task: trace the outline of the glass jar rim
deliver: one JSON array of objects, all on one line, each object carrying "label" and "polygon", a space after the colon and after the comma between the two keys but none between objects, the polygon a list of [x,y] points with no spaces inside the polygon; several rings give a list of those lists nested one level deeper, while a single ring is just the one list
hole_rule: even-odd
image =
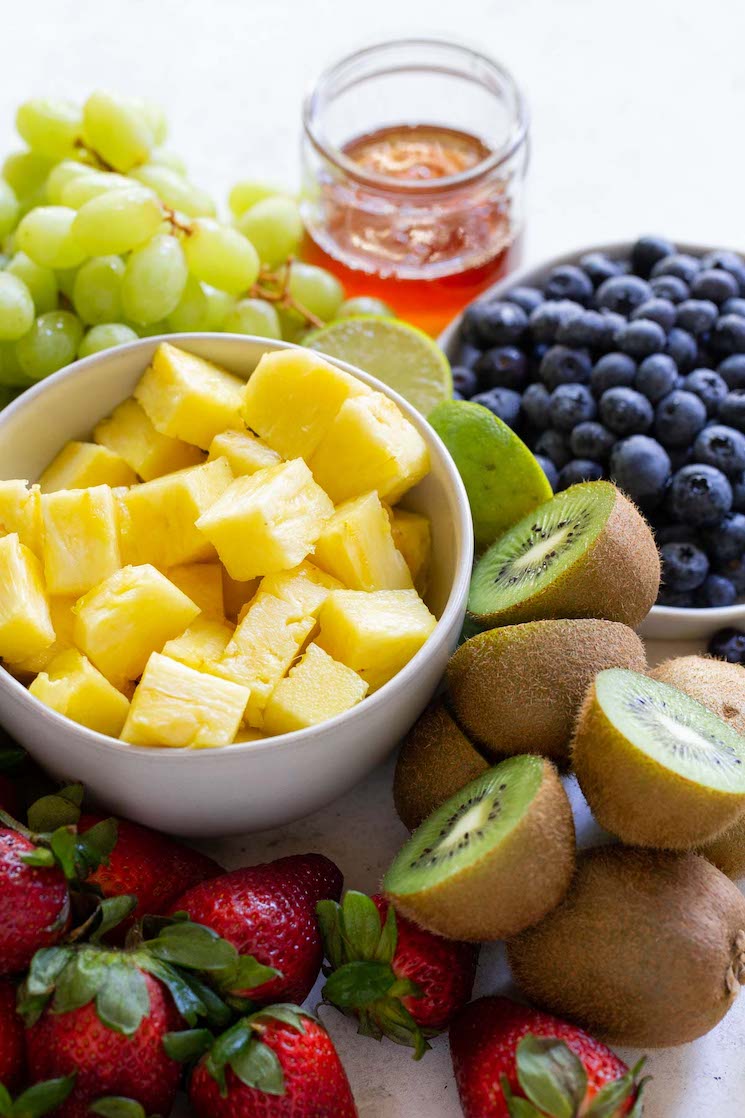
[{"label": "glass jar rim", "polygon": [[[346,55],[323,70],[304,99],[302,117],[305,134],[319,154],[342,169],[348,177],[371,188],[394,190],[401,193],[418,194],[440,193],[463,186],[488,174],[507,161],[525,143],[529,122],[529,114],[526,100],[510,71],[494,59],[468,44],[435,38],[423,37],[379,41]],[[348,68],[381,51],[408,46],[415,48],[432,47],[467,54],[492,71],[508,90],[514,105],[513,120],[509,135],[501,145],[472,167],[453,175],[444,176],[428,182],[387,176],[363,169],[325,136],[316,119],[323,104],[329,87]],[[432,69],[436,67],[413,63],[397,69],[410,71]],[[347,81],[335,92],[343,92],[362,81],[365,77]],[[476,80],[460,72],[443,66],[436,69],[470,80]]]}]

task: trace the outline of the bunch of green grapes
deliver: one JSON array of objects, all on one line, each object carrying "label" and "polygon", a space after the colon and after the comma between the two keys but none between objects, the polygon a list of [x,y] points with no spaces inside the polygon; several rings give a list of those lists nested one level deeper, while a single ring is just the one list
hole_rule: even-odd
[{"label": "bunch of green grapes", "polygon": [[31,100],[20,106],[15,123],[27,149],[10,155],[3,164],[0,197],[0,407],[28,386],[80,357],[148,335],[185,331],[229,331],[297,341],[309,329],[346,312],[343,288],[330,272],[296,260],[304,230],[296,201],[287,195],[258,182],[239,182],[230,193],[230,220],[219,220],[212,197],[188,179],[182,162],[163,148],[167,129],[162,112],[149,103],[96,91],[81,108],[66,101]]}]

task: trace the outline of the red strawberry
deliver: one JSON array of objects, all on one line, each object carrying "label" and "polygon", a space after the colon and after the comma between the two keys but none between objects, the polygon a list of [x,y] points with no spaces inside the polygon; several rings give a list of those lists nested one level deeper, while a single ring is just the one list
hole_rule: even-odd
[{"label": "red strawberry", "polygon": [[484,997],[465,1007],[450,1028],[450,1047],[461,1104],[466,1118],[553,1118],[557,1115],[590,1118],[595,1114],[610,1118],[621,1118],[622,1114],[637,1118],[642,1114],[641,1096],[645,1081],[635,1080],[643,1060],[631,1071],[611,1050],[574,1025],[502,997]]},{"label": "red strawberry", "polygon": [[428,1048],[425,1039],[446,1027],[453,1016],[470,999],[478,958],[478,946],[471,944],[448,940],[422,929],[396,912],[385,898],[349,891],[340,905],[332,901],[319,902],[318,912],[331,972],[323,991],[324,1000],[360,1019],[360,1032],[380,1039],[384,1034],[396,1042],[414,1047],[416,1059]]},{"label": "red strawberry", "polygon": [[24,1067],[24,1033],[22,1020],[16,1011],[16,988],[8,979],[0,979],[0,1082],[9,1090],[15,1090],[21,1083]]},{"label": "red strawberry", "polygon": [[[172,904],[171,912],[186,911],[193,921],[211,928],[236,947],[241,956],[251,956],[260,965],[254,970],[248,965],[226,985],[220,988],[264,1004],[279,999],[301,1002],[307,997],[319,973],[323,952],[315,905],[322,899],[340,897],[343,881],[342,875],[333,862],[321,855],[312,853],[285,857],[273,862],[237,870],[192,887]],[[280,975],[267,974],[266,967],[275,968]]]},{"label": "red strawberry", "polygon": [[189,1089],[190,1101],[198,1118],[357,1118],[357,1111],[347,1077],[330,1037],[317,1021],[293,1005],[277,1005],[244,1018],[218,1039],[193,1072]]},{"label": "red strawberry", "polygon": [[37,847],[29,838],[9,828],[0,828],[0,974],[13,974],[25,970],[38,949],[55,944],[60,938],[68,925],[70,910],[68,887],[65,877],[58,865],[31,865],[25,859],[37,857]]}]

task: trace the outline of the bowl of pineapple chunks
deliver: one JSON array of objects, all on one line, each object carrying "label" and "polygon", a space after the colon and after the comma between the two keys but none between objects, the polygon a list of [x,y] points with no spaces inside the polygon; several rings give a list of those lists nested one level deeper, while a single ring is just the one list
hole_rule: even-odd
[{"label": "bowl of pineapple chunks", "polygon": [[199,334],[145,339],[82,360],[27,392],[0,415],[0,722],[56,778],[82,781],[108,809],[155,827],[187,835],[231,834],[276,826],[312,812],[349,789],[388,754],[430,700],[461,630],[472,561],[472,529],[467,499],[453,462],[425,419],[386,386],[358,370],[298,347],[255,337]]}]

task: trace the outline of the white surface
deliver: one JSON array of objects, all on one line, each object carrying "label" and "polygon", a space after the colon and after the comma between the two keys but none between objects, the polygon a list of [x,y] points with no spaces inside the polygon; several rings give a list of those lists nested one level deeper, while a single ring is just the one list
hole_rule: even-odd
[{"label": "white surface", "polygon": [[[100,84],[161,100],[172,122],[172,146],[187,156],[194,178],[220,195],[238,175],[293,176],[301,92],[320,66],[361,41],[420,31],[471,40],[509,64],[523,83],[532,106],[534,153],[529,201],[528,258],[535,260],[594,241],[630,238],[645,230],[689,240],[744,247],[742,188],[745,156],[740,127],[745,114],[742,49],[745,38],[745,6],[737,0],[627,0],[622,4],[584,0],[462,0],[449,6],[426,0],[377,0],[374,4],[287,0],[40,0],[32,3],[4,3],[5,47],[0,75],[0,151],[13,146],[12,115],[18,101],[30,93],[80,95]],[[405,834],[392,811],[388,767],[323,813],[283,831],[232,843],[218,852],[234,866],[314,847],[337,859],[352,887],[372,889]],[[460,1118],[444,1038],[418,1066],[401,1049],[356,1037],[352,1024],[324,1011],[349,1073],[363,1118]],[[745,1000],[742,996],[724,1025],[694,1045],[653,1055],[647,1118],[743,1118]],[[484,951],[476,992],[493,992],[500,976],[498,948]]]}]

